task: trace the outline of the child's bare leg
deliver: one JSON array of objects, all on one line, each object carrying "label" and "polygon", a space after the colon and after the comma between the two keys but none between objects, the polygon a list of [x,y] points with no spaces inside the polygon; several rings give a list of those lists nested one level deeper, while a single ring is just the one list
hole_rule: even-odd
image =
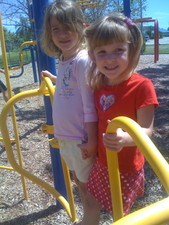
[{"label": "child's bare leg", "polygon": [[81,225],[99,225],[100,215],[101,206],[99,204],[93,196],[88,192],[86,188],[86,184],[82,183],[79,184],[82,193],[80,194],[83,195],[83,200],[84,213],[82,221],[78,224]]},{"label": "child's bare leg", "polygon": [[6,103],[8,100],[7,91],[3,91],[3,93],[2,91],[3,97]]},{"label": "child's bare leg", "polygon": [[83,183],[79,181],[76,177],[76,176],[73,171],[74,179],[75,181],[78,186],[81,199],[83,207],[84,213],[83,220],[80,222],[76,224],[79,225],[97,225],[99,224],[100,214],[101,207],[100,206],[93,196],[87,191],[86,187],[86,183]]}]

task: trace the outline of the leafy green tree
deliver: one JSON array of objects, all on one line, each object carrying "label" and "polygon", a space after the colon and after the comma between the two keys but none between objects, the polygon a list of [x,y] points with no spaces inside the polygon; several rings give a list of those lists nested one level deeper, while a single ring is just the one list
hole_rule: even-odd
[{"label": "leafy green tree", "polygon": [[12,32],[7,30],[8,29],[4,28],[4,34],[5,38],[6,50],[7,52],[12,51],[16,48],[16,44],[18,41],[15,33]]},{"label": "leafy green tree", "polygon": [[131,18],[135,19],[139,19],[144,17],[144,13],[146,10],[147,0],[130,0],[131,12]]},{"label": "leafy green tree", "polygon": [[[86,3],[81,3],[82,9],[84,13],[87,20],[87,24],[92,22],[98,18],[103,16],[111,12],[123,12],[123,0],[102,0],[92,1],[92,0],[88,3],[90,4],[90,8],[88,7],[87,9]],[[30,10],[29,3],[30,5],[30,0],[0,0],[0,4],[2,7],[2,14],[4,15],[4,19],[9,18],[10,18],[11,23],[19,25],[20,18],[25,18],[27,19],[27,23],[30,27],[31,21]],[[131,16],[131,18],[142,18],[143,13],[146,9],[146,1],[148,0],[130,0]],[[75,2],[77,1],[78,3],[78,0],[74,0]],[[92,7],[95,6],[97,7]]]},{"label": "leafy green tree", "polygon": [[[29,8],[30,0],[0,0],[0,5],[2,5],[2,12],[4,20],[8,17],[8,20],[7,20],[10,26],[11,23],[15,25],[16,31],[16,37],[13,37],[13,41],[15,38],[19,41],[18,42],[22,43],[25,41],[30,40],[32,36],[31,27],[30,6]],[[103,16],[109,13],[114,12],[123,12],[123,1],[125,0],[99,0],[95,1],[90,1],[89,3],[89,7],[87,7],[86,3],[80,3],[81,7],[86,19],[86,22],[90,24],[90,23]],[[142,18],[143,14],[146,9],[146,1],[148,0],[130,0],[131,16],[132,19]],[[79,1],[77,0],[73,0],[77,2]],[[92,3],[97,3],[98,1],[98,4],[94,4]],[[9,23],[9,18],[10,18],[10,22]],[[97,7],[92,7],[95,6]]]},{"label": "leafy green tree", "polygon": [[105,15],[114,11],[118,12],[122,12],[123,10],[123,3],[122,5],[123,0],[105,0],[107,1],[101,0],[103,1],[97,1],[100,3],[95,5],[97,7],[91,7],[90,9],[90,5],[85,7],[81,7],[84,14],[87,20],[87,23],[91,23],[97,19]]},{"label": "leafy green tree", "polygon": [[20,17],[20,21],[16,24],[16,35],[23,43],[25,40],[29,40],[32,39],[32,34],[30,24],[29,25],[28,21],[26,17]]},{"label": "leafy green tree", "polygon": [[[87,23],[90,23],[103,16],[109,13],[114,12],[123,12],[123,0],[105,0],[107,1],[102,0],[98,0],[99,4],[96,4],[96,7],[91,7],[90,9],[90,5],[85,7],[82,6],[87,3],[82,4],[81,2],[82,9],[84,14],[87,19]],[[148,0],[130,0],[131,18],[133,19],[142,18],[143,16],[143,14],[146,9],[146,1]],[[106,3],[104,6],[100,7],[99,6],[103,4]],[[77,1],[78,3],[78,0]]]},{"label": "leafy green tree", "polygon": [[16,25],[18,21],[18,18],[23,17],[27,18],[29,24],[31,22],[30,9],[29,4],[30,6],[30,0],[0,0],[0,4],[1,8],[0,10],[3,16],[4,21],[7,20],[9,21],[7,22],[9,25],[12,24]]},{"label": "leafy green tree", "polygon": [[16,34],[18,41],[26,41],[29,39],[31,39],[31,23],[30,10],[29,3],[30,5],[30,0],[0,0],[1,10],[3,20],[3,24],[7,27],[11,25],[15,27],[16,29]]}]

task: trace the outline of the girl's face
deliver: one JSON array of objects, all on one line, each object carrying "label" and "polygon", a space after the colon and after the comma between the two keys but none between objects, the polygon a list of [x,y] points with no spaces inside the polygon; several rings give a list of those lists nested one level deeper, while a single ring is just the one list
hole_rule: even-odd
[{"label": "girl's face", "polygon": [[72,57],[73,55],[76,51],[78,40],[78,33],[76,32],[74,32],[68,29],[69,28],[65,26],[57,21],[55,17],[51,17],[50,21],[51,29],[51,34],[53,43],[60,49],[61,49],[64,59],[66,60]]},{"label": "girl's face", "polygon": [[92,55],[91,56],[93,60],[94,61],[95,61],[97,67],[100,72],[105,75],[108,79],[108,84],[111,85],[120,83],[125,80],[130,76],[128,73],[126,75],[125,71],[127,68],[129,63],[128,56],[129,52],[129,48],[127,43],[114,43],[112,44],[105,45],[98,47],[96,47]]}]

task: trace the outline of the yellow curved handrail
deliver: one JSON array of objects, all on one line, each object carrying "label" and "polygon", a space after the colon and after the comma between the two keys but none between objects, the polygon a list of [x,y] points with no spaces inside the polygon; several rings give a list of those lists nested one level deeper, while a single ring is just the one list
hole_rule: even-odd
[{"label": "yellow curved handrail", "polygon": [[[70,207],[72,217],[73,221],[74,221],[78,220],[76,218],[76,213],[74,203],[73,191],[72,191],[70,175],[69,170],[66,164],[62,158],[61,157],[61,162],[63,170],[64,178],[65,178],[66,188],[68,199],[68,200]],[[43,90],[45,89],[44,84],[45,83],[47,90],[48,88],[51,104],[52,106],[53,102],[54,96],[54,91],[55,91],[54,87],[51,81],[48,77],[44,77],[43,79],[42,86],[41,86]]]},{"label": "yellow curved handrail", "polygon": [[31,45],[36,45],[36,41],[27,41],[23,43],[20,45],[19,51],[20,65],[18,66],[10,67],[9,70],[17,70],[23,67],[24,63],[23,52],[22,48],[23,50],[24,46]]},{"label": "yellow curved handrail", "polygon": [[[144,132],[142,129],[136,122],[129,118],[125,117],[121,116],[123,117],[117,117],[112,120],[108,125],[106,132],[111,133],[115,132],[117,128],[121,128],[130,134],[136,144],[147,160],[158,177],[160,181],[164,187],[167,193],[169,193],[169,165],[167,162],[153,143],[150,139]],[[113,215],[115,221],[121,218],[123,213],[122,209],[121,192],[121,187],[119,191],[120,183],[120,181],[118,167],[117,153],[115,153],[109,150],[106,150],[108,163],[109,176],[111,189],[112,200],[113,210],[114,210]],[[115,179],[117,182],[113,181],[113,183],[111,178],[112,176],[114,181]]]},{"label": "yellow curved handrail", "polygon": [[[90,1],[81,1],[75,2],[79,4],[82,9],[91,8],[102,7],[106,5],[106,0],[102,0],[104,1],[102,3],[101,0],[99,0],[94,2]],[[85,3],[88,2],[90,3]]]},{"label": "yellow curved handrail", "polygon": [[[4,71],[6,80],[8,94],[8,98],[11,98],[12,96],[12,90],[9,77],[10,77],[8,66],[8,63],[6,49],[4,35],[2,23],[1,14],[0,12],[0,39],[2,51],[2,58],[4,67]],[[15,114],[14,107],[11,108],[12,121],[14,132],[15,137],[14,142],[16,143],[17,149],[18,158],[20,166],[23,167],[22,159],[22,155],[20,149],[19,139],[18,135],[18,131],[16,123],[16,118]],[[24,176],[21,175],[21,179],[24,193],[24,196],[27,201],[28,197],[26,186],[26,182]],[[0,166],[0,169],[9,169],[13,170],[14,169],[10,167],[6,167]],[[3,140],[3,138],[0,139]],[[12,140],[11,138],[10,142]]]},{"label": "yellow curved handrail", "polygon": [[120,219],[112,224],[110,225],[165,225],[169,224],[169,197],[166,198],[157,202],[153,204],[130,214]]},{"label": "yellow curved handrail", "polygon": [[53,101],[55,89],[51,81],[48,77],[44,77],[43,80],[45,82],[42,82],[41,87],[44,91],[45,87],[46,84],[46,90],[47,88],[50,98],[51,104],[53,104]]},{"label": "yellow curved handrail", "polygon": [[[96,1],[98,2],[91,2],[90,0],[90,3],[86,3],[82,1],[81,0],[80,6],[88,6],[92,5],[95,6],[99,4],[101,0]],[[85,4],[84,5],[84,3],[85,3]]]},{"label": "yellow curved handrail", "polygon": [[[55,197],[65,209],[67,213],[73,222],[77,220],[74,205],[74,199],[71,198],[73,198],[70,180],[69,174],[68,170],[64,171],[64,176],[66,173],[66,179],[65,181],[67,190],[70,196],[69,195],[70,205],[64,197],[60,195],[61,194],[50,185],[27,171],[18,164],[15,159],[12,148],[6,122],[8,113],[16,102],[22,99],[39,95],[45,95],[50,93],[52,95],[51,97],[51,101],[54,101],[53,100],[54,88],[52,83],[49,78],[44,78],[44,80],[41,85],[39,89],[30,90],[25,92],[19,93],[11,98],[9,100],[5,105],[1,113],[0,118],[0,125],[2,134],[7,155],[9,161],[14,170],[28,179],[37,184],[41,187],[45,189]],[[65,164],[64,167],[66,166]]]},{"label": "yellow curved handrail", "polygon": [[87,2],[91,2],[91,0],[86,0],[84,1],[76,1],[77,4],[86,3]]}]

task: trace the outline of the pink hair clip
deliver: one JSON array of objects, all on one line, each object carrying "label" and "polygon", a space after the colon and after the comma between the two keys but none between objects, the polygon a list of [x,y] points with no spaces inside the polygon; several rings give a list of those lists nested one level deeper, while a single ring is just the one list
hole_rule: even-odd
[{"label": "pink hair clip", "polygon": [[127,18],[124,20],[125,22],[128,26],[128,27],[132,27],[134,24],[134,22],[129,18]]}]

